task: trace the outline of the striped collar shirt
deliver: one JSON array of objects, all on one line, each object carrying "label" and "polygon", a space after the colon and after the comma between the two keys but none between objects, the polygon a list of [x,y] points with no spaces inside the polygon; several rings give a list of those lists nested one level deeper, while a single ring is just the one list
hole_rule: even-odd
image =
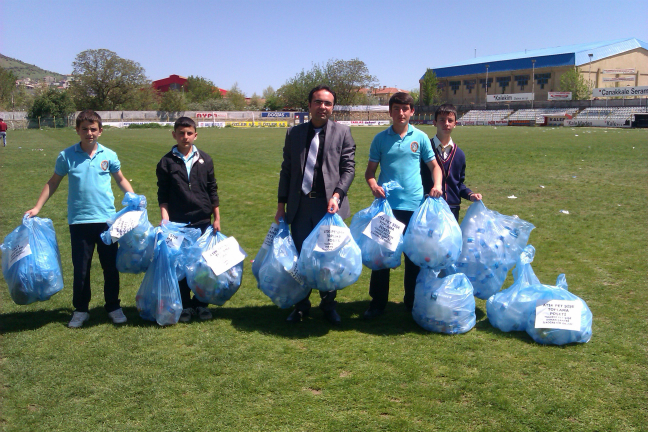
[{"label": "striped collar shirt", "polygon": [[444,160],[447,160],[454,147],[454,144],[452,138],[450,138],[449,144],[444,147],[441,142],[436,135],[435,137],[434,135],[433,142],[434,147]]}]

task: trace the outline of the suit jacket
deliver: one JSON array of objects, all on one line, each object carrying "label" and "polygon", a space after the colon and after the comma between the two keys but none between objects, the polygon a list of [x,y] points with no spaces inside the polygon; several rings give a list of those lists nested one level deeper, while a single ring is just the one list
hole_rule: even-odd
[{"label": "suit jacket", "polygon": [[[345,197],[342,199],[338,213],[343,219],[350,217],[350,207],[346,195],[355,175],[355,152],[356,146],[349,127],[334,122],[330,119],[327,123],[324,145],[321,170],[323,175],[327,199],[331,197],[337,187],[345,192]],[[306,145],[309,123],[305,123],[288,129],[285,140],[278,192],[279,197],[287,197],[286,222],[291,224],[296,214],[302,196],[301,187],[305,163],[309,147]]]}]

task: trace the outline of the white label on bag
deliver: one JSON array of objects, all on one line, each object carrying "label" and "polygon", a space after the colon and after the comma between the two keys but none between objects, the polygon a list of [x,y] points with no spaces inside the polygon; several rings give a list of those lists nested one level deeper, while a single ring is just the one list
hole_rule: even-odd
[{"label": "white label on bag", "polygon": [[185,237],[183,235],[179,234],[169,233],[165,240],[167,247],[174,249],[179,249]]},{"label": "white label on bag", "polygon": [[15,262],[31,254],[31,249],[29,243],[29,237],[25,236],[17,245],[12,248],[10,253],[8,265],[9,269]]},{"label": "white label on bag", "polygon": [[262,245],[263,250],[264,249],[268,249],[272,247],[273,243],[273,241],[279,229],[279,225],[278,224],[273,222],[268,232]]},{"label": "white label on bag", "polygon": [[315,251],[326,252],[334,250],[344,243],[350,234],[349,228],[332,225],[327,226],[321,226],[319,230],[319,234],[316,246],[314,248]]},{"label": "white label on bag", "polygon": [[535,328],[545,328],[569,330],[579,331],[581,327],[581,302],[577,300],[550,300],[542,304],[546,300],[539,300],[536,307],[536,313]]},{"label": "white label on bag", "polygon": [[137,226],[139,222],[141,216],[143,212],[141,209],[136,211],[130,211],[125,213],[118,218],[114,223],[110,229],[110,234],[113,240],[114,241],[118,241],[122,236],[126,234]]},{"label": "white label on bag", "polygon": [[385,247],[392,252],[397,248],[405,227],[405,224],[402,223],[395,218],[387,215],[383,212],[380,212],[372,219],[363,232],[363,234],[375,241],[377,243]]},{"label": "white label on bag", "polygon": [[203,257],[216,276],[218,276],[238,264],[244,260],[247,255],[233,236],[228,238],[218,243],[211,249],[202,253]]},{"label": "white label on bag", "polygon": [[295,260],[291,269],[287,271],[292,278],[301,285],[305,284],[304,283],[304,279],[298,271],[298,264],[297,260]]}]

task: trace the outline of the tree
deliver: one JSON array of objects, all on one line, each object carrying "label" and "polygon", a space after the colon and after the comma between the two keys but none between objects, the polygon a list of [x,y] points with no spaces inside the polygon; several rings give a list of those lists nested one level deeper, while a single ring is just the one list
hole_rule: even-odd
[{"label": "tree", "polygon": [[15,90],[17,77],[10,71],[0,67],[0,108],[12,108],[12,95]]},{"label": "tree", "polygon": [[119,57],[116,53],[106,49],[88,50],[79,53],[73,63],[73,80],[70,87],[74,101],[79,109],[113,110],[122,108],[138,96],[139,89],[149,85],[144,69],[137,62]]},{"label": "tree", "polygon": [[363,99],[361,89],[370,87],[377,84],[377,77],[370,75],[366,64],[357,58],[350,60],[331,59],[324,65],[314,64],[312,68],[307,71],[303,70],[292,78],[288,79],[284,85],[277,90],[278,95],[285,101],[285,105],[291,108],[308,109],[308,94],[313,87],[322,84],[330,86],[337,96],[336,105],[352,105]]},{"label": "tree", "polygon": [[268,86],[263,92],[263,97],[265,101],[263,108],[267,110],[274,111],[282,110],[285,105],[284,101],[275,91],[272,86]]},{"label": "tree", "polygon": [[370,87],[378,84],[376,77],[371,75],[365,63],[356,58],[347,61],[334,59],[328,61],[324,69],[325,79],[328,84],[336,93],[338,105],[354,105],[361,89]]},{"label": "tree", "polygon": [[189,76],[186,83],[184,84],[186,92],[186,97],[189,102],[203,102],[209,99],[214,99],[221,98],[222,96],[219,90],[212,81],[202,77],[195,76]]},{"label": "tree", "polygon": [[235,82],[232,87],[228,91],[227,98],[230,102],[235,110],[240,111],[244,110],[246,106],[246,100],[245,95],[238,86],[238,83]]},{"label": "tree", "polygon": [[288,79],[285,84],[278,89],[277,93],[284,101],[286,107],[300,109],[305,111],[308,110],[308,94],[312,88],[320,84],[325,84],[325,77],[323,69],[319,65],[315,64],[311,70],[307,71],[303,70],[292,78]]},{"label": "tree", "polygon": [[56,117],[61,118],[67,116],[75,111],[75,106],[68,91],[63,91],[53,88],[49,88],[36,98],[31,108],[28,113],[28,117],[32,119],[51,117]]},{"label": "tree", "polygon": [[261,98],[255,93],[254,92],[250,98],[248,106],[247,105],[248,110],[256,111],[260,110],[263,106],[261,102]]},{"label": "tree", "polygon": [[589,99],[591,95],[592,83],[588,83],[577,68],[573,68],[564,73],[560,78],[560,89],[564,92],[572,92],[572,100],[584,100]]},{"label": "tree", "polygon": [[160,104],[160,110],[168,112],[175,112],[184,111],[186,107],[184,92],[176,90],[169,90],[163,94]]},{"label": "tree", "polygon": [[120,107],[124,110],[141,111],[158,110],[162,98],[152,86],[146,86],[138,90],[140,91],[134,92],[134,97]]},{"label": "tree", "polygon": [[421,104],[425,106],[437,105],[441,104],[441,96],[440,92],[438,88],[438,80],[433,70],[428,68],[421,82],[421,87],[419,100],[423,103]]},{"label": "tree", "polygon": [[415,88],[416,89],[411,89],[409,94],[411,95],[414,100],[415,107],[417,105],[419,105],[420,94],[420,90]]}]

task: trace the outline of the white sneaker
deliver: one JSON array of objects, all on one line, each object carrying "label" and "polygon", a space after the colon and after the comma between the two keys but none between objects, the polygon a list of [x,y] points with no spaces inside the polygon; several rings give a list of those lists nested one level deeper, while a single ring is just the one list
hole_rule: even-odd
[{"label": "white sneaker", "polygon": [[196,312],[198,316],[201,320],[208,320],[212,319],[212,315],[209,309],[205,307],[196,307]]},{"label": "white sneaker", "polygon": [[123,312],[124,311],[120,308],[118,309],[113,311],[109,313],[108,314],[114,324],[121,324],[127,322],[127,319]]},{"label": "white sneaker", "polygon": [[81,312],[75,311],[72,316],[71,320],[69,321],[68,326],[70,328],[78,328],[82,326],[85,321],[89,320],[89,313],[85,312]]},{"label": "white sneaker", "polygon": [[189,322],[191,319],[193,314],[195,316],[195,312],[193,308],[186,308],[184,309],[183,309],[180,315],[179,321],[182,322]]}]

